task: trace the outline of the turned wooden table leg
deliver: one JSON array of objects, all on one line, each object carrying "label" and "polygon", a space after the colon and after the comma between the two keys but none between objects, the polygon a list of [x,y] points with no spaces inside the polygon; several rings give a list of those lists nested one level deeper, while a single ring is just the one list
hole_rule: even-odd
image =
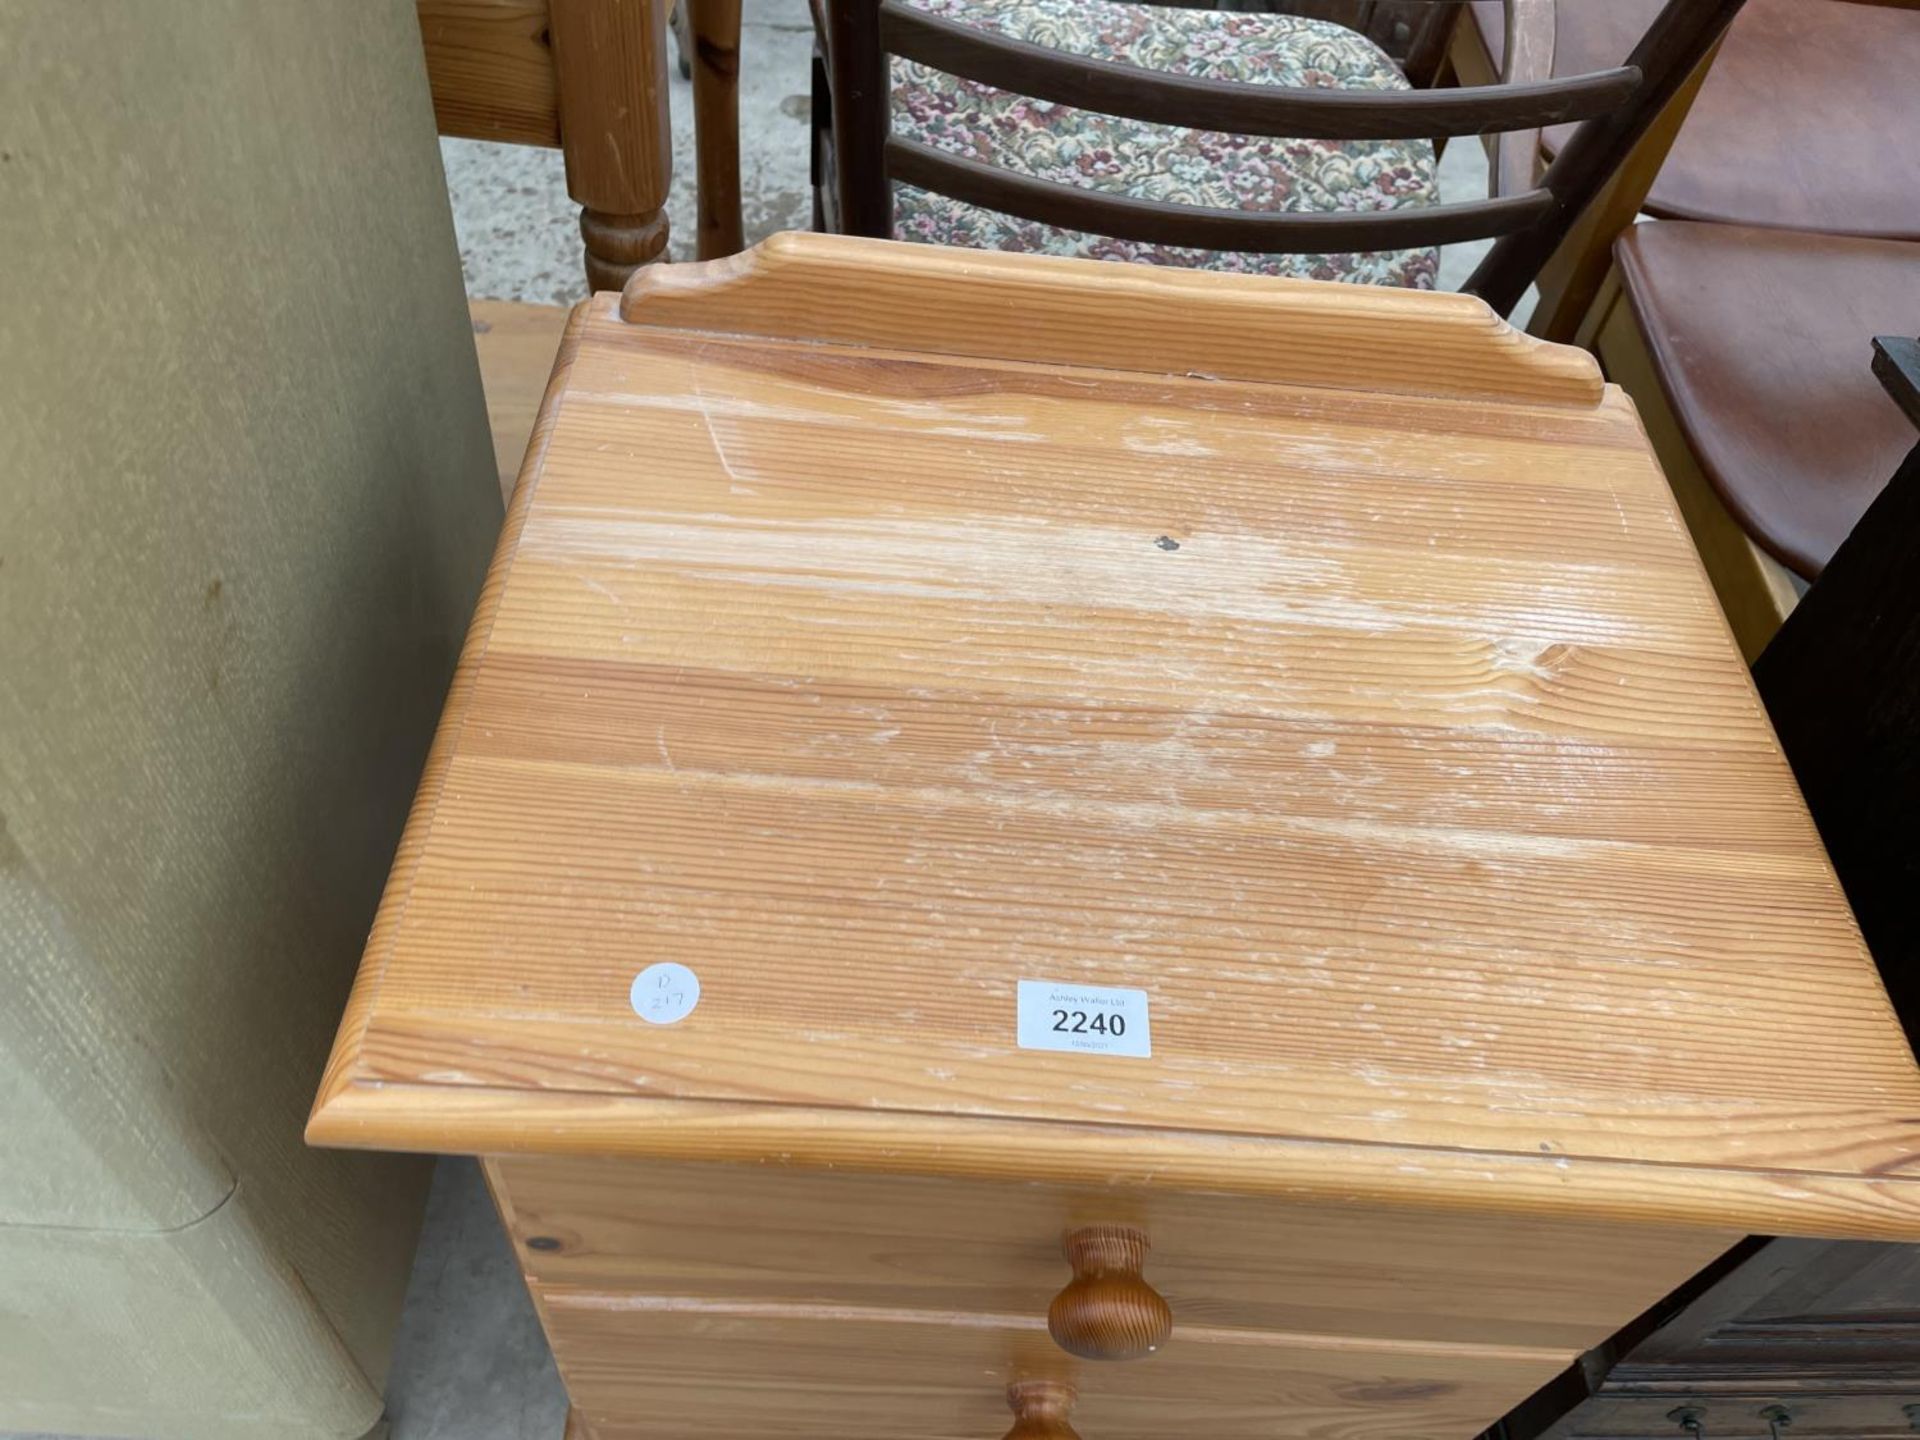
[{"label": "turned wooden table leg", "polygon": [[738,78],[742,0],[686,0],[690,8],[692,73],[697,151],[697,255],[702,260],[734,254],[743,248],[739,153]]},{"label": "turned wooden table leg", "polygon": [[550,27],[557,82],[561,137],[569,194],[582,205],[581,225],[588,282],[595,291],[621,288],[634,269],[664,255],[669,225],[664,209],[671,177],[671,151],[667,85],[666,0],[550,0]]}]

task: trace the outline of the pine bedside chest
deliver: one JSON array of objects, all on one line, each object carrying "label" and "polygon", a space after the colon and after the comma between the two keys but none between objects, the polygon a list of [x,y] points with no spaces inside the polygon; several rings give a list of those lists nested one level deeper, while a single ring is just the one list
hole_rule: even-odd
[{"label": "pine bedside chest", "polygon": [[575,313],[309,1132],[315,1143],[479,1154],[587,1438],[949,1440],[1162,1440],[1185,1431],[1251,1440],[1468,1440],[1751,1233],[1920,1239],[1920,1078],[1631,408],[1584,354],[1527,340],[1470,299],[794,235],[710,266],[654,268]]}]

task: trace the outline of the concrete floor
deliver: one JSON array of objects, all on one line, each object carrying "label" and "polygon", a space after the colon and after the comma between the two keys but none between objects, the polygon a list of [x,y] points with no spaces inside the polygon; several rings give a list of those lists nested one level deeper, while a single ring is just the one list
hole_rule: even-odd
[{"label": "concrete floor", "polygon": [[387,1394],[390,1440],[561,1440],[567,1408],[565,1394],[511,1248],[473,1160],[444,1159],[438,1163],[397,1340]]},{"label": "concrete floor", "polygon": [[[565,1396],[503,1232],[473,1162],[447,1159],[438,1166],[397,1343],[388,1393],[391,1440],[559,1440],[564,1426]],[[469,297],[566,305],[585,296],[575,207],[567,196],[559,152],[458,140],[441,141]],[[742,57],[742,185],[747,239],[809,225],[808,183],[810,36],[804,0],[745,0]],[[694,209],[690,87],[675,76],[672,83],[675,179],[669,202],[672,258],[689,259]],[[1442,193],[1449,200],[1484,196],[1488,184],[1484,153],[1473,143],[1451,145],[1441,166]],[[1443,255],[1442,285],[1457,289],[1486,247],[1482,244],[1449,246]],[[60,1440],[56,1437],[10,1437],[14,1440]]]}]

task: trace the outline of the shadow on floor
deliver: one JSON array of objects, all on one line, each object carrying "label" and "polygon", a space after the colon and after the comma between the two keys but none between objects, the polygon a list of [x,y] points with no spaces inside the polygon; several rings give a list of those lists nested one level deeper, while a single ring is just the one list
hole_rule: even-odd
[{"label": "shadow on floor", "polygon": [[438,1162],[390,1373],[387,1401],[392,1440],[559,1440],[564,1427],[567,1401],[516,1261],[473,1159],[449,1158]]}]

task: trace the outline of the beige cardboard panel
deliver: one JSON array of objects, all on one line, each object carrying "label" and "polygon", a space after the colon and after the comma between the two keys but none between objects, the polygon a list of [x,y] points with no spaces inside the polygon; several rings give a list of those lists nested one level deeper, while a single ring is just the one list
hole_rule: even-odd
[{"label": "beige cardboard panel", "polygon": [[[500,508],[412,5],[396,0],[258,6],[231,0],[97,6],[26,0],[0,10],[0,256],[0,831],[0,1099],[10,1120],[0,1178],[0,1349],[7,1366],[66,1356],[33,1386],[0,1382],[0,1428],[207,1438],[254,1412],[252,1434],[349,1433],[376,1396],[423,1191],[424,1167],[308,1152],[299,1132],[498,527]],[[231,1209],[245,1195],[247,1245],[219,1244],[147,1267],[86,1245],[158,1247]],[[76,1370],[76,1355],[127,1368],[125,1387]],[[175,1350],[223,1356],[218,1374],[174,1362]]]}]

